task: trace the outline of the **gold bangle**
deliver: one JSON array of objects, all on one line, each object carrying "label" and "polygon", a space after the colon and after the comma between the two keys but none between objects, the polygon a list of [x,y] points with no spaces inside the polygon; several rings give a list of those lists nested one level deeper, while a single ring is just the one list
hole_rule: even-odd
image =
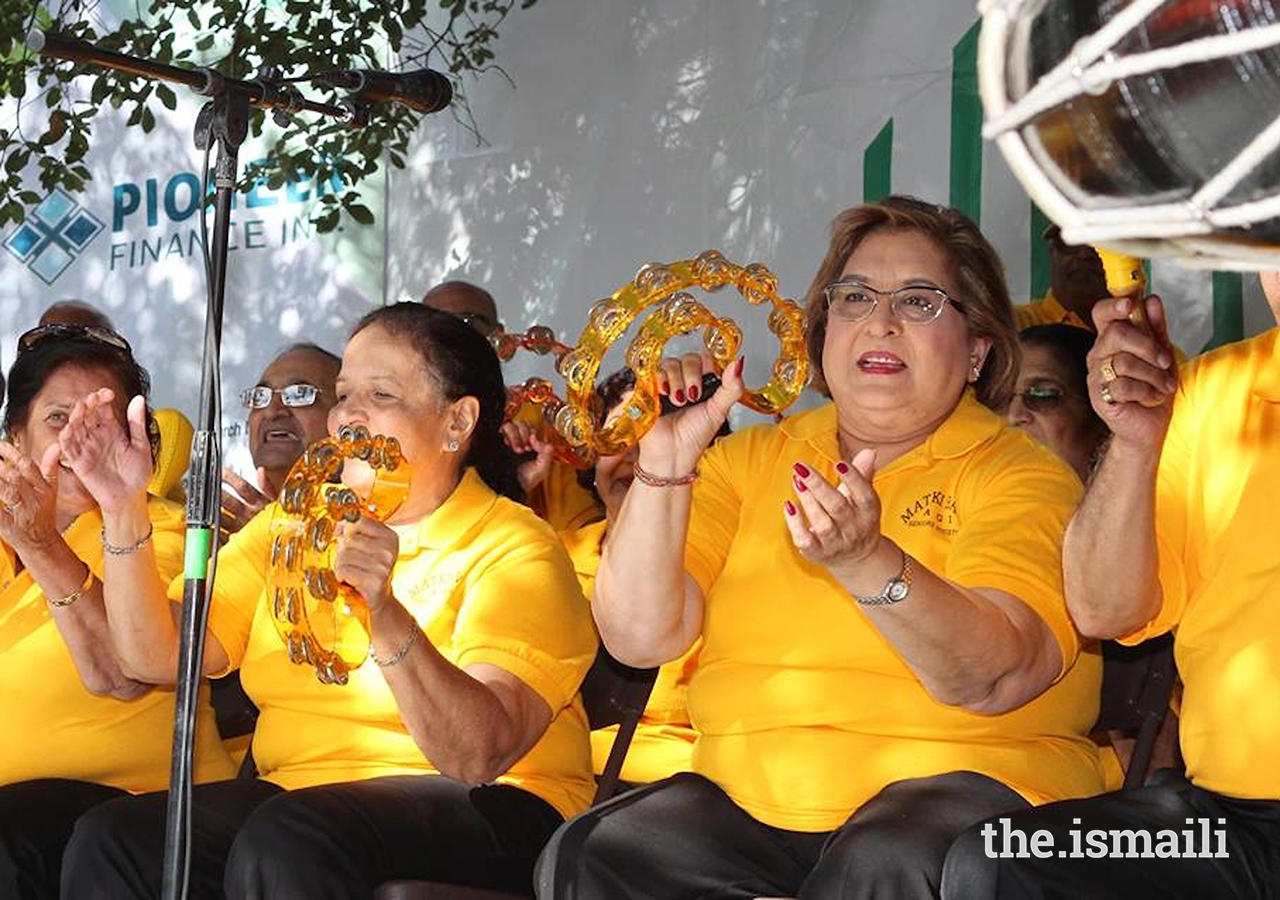
[{"label": "gold bangle", "polygon": [[59,608],[65,608],[70,606],[77,602],[91,587],[95,577],[92,569],[87,567],[88,571],[85,580],[79,587],[63,597],[57,598],[46,598],[49,605]]},{"label": "gold bangle", "polygon": [[690,485],[698,478],[699,473],[696,467],[693,471],[685,475],[673,478],[662,477],[646,471],[636,462],[632,466],[635,479],[646,485],[656,487],[674,487]]},{"label": "gold bangle", "polygon": [[119,546],[109,543],[105,531],[105,523],[101,528],[101,542],[105,552],[110,555],[117,556],[130,555],[143,548],[152,539],[154,527],[153,523],[149,523],[148,530],[144,536],[131,545]]},{"label": "gold bangle", "polygon": [[415,621],[410,634],[401,648],[391,656],[385,659],[379,659],[371,646],[369,651],[370,657],[377,666],[384,668],[394,666],[402,661],[419,638],[422,630]]}]

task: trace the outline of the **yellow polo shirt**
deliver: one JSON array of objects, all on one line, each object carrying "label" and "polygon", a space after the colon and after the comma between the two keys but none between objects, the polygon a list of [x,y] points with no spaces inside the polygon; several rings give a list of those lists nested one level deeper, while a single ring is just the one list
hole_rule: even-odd
[{"label": "yellow polo shirt", "polygon": [[[691,756],[697,733],[690,723],[687,702],[688,684],[696,668],[701,642],[697,641],[683,656],[660,667],[650,696],[628,749],[620,776],[621,780],[633,783],[650,783],[691,769]],[[600,521],[561,535],[572,560],[584,596],[591,596],[608,522]],[[593,730],[590,734],[594,772],[602,774],[618,731],[618,725]]]},{"label": "yellow polo shirt", "polygon": [[[157,688],[130,702],[91,694],[85,687],[40,588],[7,544],[0,543],[0,684],[4,685],[3,722],[4,741],[0,741],[0,785],[41,778],[66,778],[103,784],[134,792],[160,791],[168,786],[174,713],[173,689]],[[179,506],[150,496],[149,511],[153,526],[153,545],[161,574],[168,579],[182,572],[184,518]],[[202,691],[197,730],[195,778],[200,782],[233,777],[235,771],[221,744],[205,686]],[[63,535],[70,548],[101,580],[103,569],[100,513],[95,508],[79,516]]]},{"label": "yellow polo shirt", "polygon": [[1075,313],[1061,305],[1050,289],[1041,300],[1035,300],[1026,304],[1014,306],[1015,328],[1020,331],[1031,326],[1047,324],[1067,324],[1093,332],[1092,327],[1086,323]]},{"label": "yellow polo shirt", "polygon": [[[399,557],[392,574],[392,589],[439,651],[456,666],[491,663],[517,676],[548,703],[554,718],[542,738],[497,781],[530,790],[567,816],[585,809],[593,795],[587,726],[577,688],[594,658],[598,638],[561,541],[528,508],[495,494],[470,468],[455,490],[437,510],[418,523],[394,527],[400,538]],[[239,666],[245,691],[260,709],[252,749],[262,777],[288,789],[391,775],[438,773],[407,732],[394,698],[379,669],[370,659],[352,673],[346,686],[320,684],[311,668],[290,663],[274,626],[264,592],[268,573],[270,521],[278,508],[274,503],[256,516],[221,550],[209,627],[228,654],[232,669]]]},{"label": "yellow polo shirt", "polygon": [[563,462],[553,461],[544,480],[531,491],[528,498],[529,505],[557,531],[572,530],[602,519],[604,515],[602,507],[592,494],[577,482],[577,470]]},{"label": "yellow polo shirt", "polygon": [[1055,455],[981,405],[968,389],[952,415],[923,443],[873,475],[882,506],[881,530],[923,566],[963,587],[1000,589],[1021,599],[1047,622],[1063,652],[1064,672],[1053,686],[1021,708],[998,716],[981,715],[935,701],[844,589],[821,567],[808,562],[795,550],[783,519],[782,502],[792,496],[792,464],[799,460],[833,483],[839,454],[835,410],[832,404],[724,438],[702,456],[684,562],[706,596],[702,653],[688,693],[692,724],[701,733],[693,755],[694,770],[714,780],[751,815],[772,826],[810,832],[834,830],[886,784],[964,769],[992,776],[1034,803],[1098,793],[1104,786],[1096,749],[1087,736],[1098,713],[1101,661],[1096,653],[1083,653],[1066,610],[1061,585],[1061,539],[1080,492],[1079,480]]},{"label": "yellow polo shirt", "polygon": [[1153,621],[1124,641],[1133,643],[1172,630],[1175,634],[1175,655],[1183,687],[1180,726],[1181,747],[1190,781],[1208,790],[1246,799],[1280,799],[1280,555],[1275,538],[1280,502],[1280,330],[1272,329],[1254,338],[1219,348],[1184,366],[1160,460],[1156,500],[1157,541],[1163,604]]}]

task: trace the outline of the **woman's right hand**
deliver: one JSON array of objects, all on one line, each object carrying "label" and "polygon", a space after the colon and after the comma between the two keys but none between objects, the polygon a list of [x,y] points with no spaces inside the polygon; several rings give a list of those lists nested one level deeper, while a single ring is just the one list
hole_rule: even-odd
[{"label": "woman's right hand", "polygon": [[[1178,383],[1175,355],[1168,337],[1167,320],[1159,297],[1151,296],[1144,298],[1126,298],[1098,303],[1092,312],[1098,336],[1087,358],[1089,398],[1094,409],[1113,434],[1113,441],[1144,452],[1158,452],[1169,424],[1173,399]],[[1150,332],[1133,324],[1130,314],[1134,302],[1143,302],[1151,328]]]},{"label": "woman's right hand", "polygon": [[714,371],[711,358],[705,354],[687,354],[678,358],[664,358],[659,369],[659,393],[668,396],[672,405],[678,408],[694,403],[691,408],[660,417],[639,443],[640,465],[647,473],[664,478],[680,478],[694,471],[701,455],[714,438],[734,405],[744,393],[742,374],[745,360],[742,356],[729,363],[722,374],[721,385],[706,403],[698,403],[704,374]]},{"label": "woman's right hand", "polygon": [[150,442],[147,433],[145,399],[137,395],[130,401],[127,412],[128,432],[122,428],[112,407],[114,393],[108,388],[101,388],[77,402],[59,438],[63,456],[104,513],[118,511],[145,492],[153,471]]}]

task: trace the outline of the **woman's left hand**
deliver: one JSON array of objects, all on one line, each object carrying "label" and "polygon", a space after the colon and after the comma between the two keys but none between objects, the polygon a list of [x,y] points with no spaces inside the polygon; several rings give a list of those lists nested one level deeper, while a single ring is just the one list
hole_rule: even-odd
[{"label": "woman's left hand", "polygon": [[334,574],[339,581],[349,585],[359,593],[373,613],[392,599],[390,584],[391,574],[399,553],[399,538],[395,531],[377,520],[363,516],[355,522],[341,522],[335,529],[337,542],[334,558]]},{"label": "woman's left hand", "polygon": [[837,464],[839,484],[833,485],[801,462],[794,463],[792,477],[796,500],[785,502],[783,514],[794,544],[805,558],[828,569],[838,577],[850,573],[876,549],[881,537],[881,503],[871,483],[875,462],[875,450],[865,449],[854,455],[851,465],[842,461]]},{"label": "woman's left hand", "polygon": [[55,442],[46,451],[39,465],[7,441],[0,442],[0,537],[16,550],[26,547],[47,546],[57,540],[59,534],[56,522],[57,480],[61,447]]}]

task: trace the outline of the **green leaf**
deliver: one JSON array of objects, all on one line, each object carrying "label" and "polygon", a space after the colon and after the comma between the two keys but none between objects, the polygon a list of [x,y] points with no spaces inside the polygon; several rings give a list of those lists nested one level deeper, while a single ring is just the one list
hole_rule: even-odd
[{"label": "green leaf", "polygon": [[155,93],[165,107],[170,110],[175,110],[177,106],[177,100],[175,92],[166,84],[161,84],[156,86]]},{"label": "green leaf", "polygon": [[361,204],[352,204],[346,207],[347,211],[355,221],[363,225],[372,225],[374,222],[374,214],[368,207]]},{"label": "green leaf", "polygon": [[313,217],[312,220],[318,233],[327,233],[333,231],[337,226],[340,216],[340,212],[337,208],[318,217]]}]

